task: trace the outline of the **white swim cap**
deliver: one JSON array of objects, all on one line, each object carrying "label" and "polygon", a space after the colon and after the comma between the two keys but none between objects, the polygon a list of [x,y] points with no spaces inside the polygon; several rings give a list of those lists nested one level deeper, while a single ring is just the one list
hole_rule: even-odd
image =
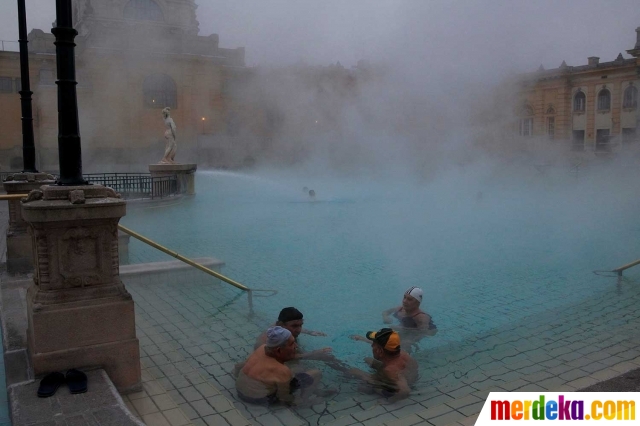
[{"label": "white swim cap", "polygon": [[267,331],[267,335],[266,346],[271,348],[276,347],[282,346],[286,342],[288,341],[291,336],[291,332],[285,328],[278,326],[271,326]]},{"label": "white swim cap", "polygon": [[403,294],[411,296],[420,302],[422,302],[423,292],[423,290],[417,287],[411,287]]}]

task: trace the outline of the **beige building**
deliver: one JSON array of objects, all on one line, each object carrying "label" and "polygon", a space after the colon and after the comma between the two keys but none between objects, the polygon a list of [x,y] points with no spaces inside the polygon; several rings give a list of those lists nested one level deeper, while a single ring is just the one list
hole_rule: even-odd
[{"label": "beige building", "polygon": [[[244,48],[227,49],[219,47],[218,35],[199,36],[195,0],[76,0],[74,4],[74,26],[79,34],[76,38],[77,87],[83,155],[86,170],[94,165],[102,171],[124,171],[129,167],[137,171],[146,171],[139,166],[160,160],[164,151],[162,108],[169,106],[178,128],[178,153],[176,159],[183,162],[196,159],[198,139],[203,135],[217,133],[226,134],[239,116],[250,116],[255,121],[261,120],[260,113],[242,114],[245,106],[227,94],[230,82],[236,81],[249,71],[244,65]],[[38,169],[47,171],[57,170],[57,95],[54,35],[35,29],[29,35],[30,78],[33,95],[34,130]],[[19,53],[2,51],[0,55],[0,121],[0,171],[22,169],[22,143],[21,126]],[[105,170],[101,163],[115,166]]]},{"label": "beige building", "polygon": [[541,67],[537,72],[524,75],[521,80],[521,99],[517,113],[518,119],[515,129],[519,135],[526,138],[534,136],[566,141],[567,147],[573,150],[600,153],[612,152],[634,144],[640,144],[640,112],[638,101],[640,86],[640,27],[636,29],[637,41],[634,47],[626,52],[633,57],[626,60],[620,53],[614,61],[600,62],[599,57],[589,57],[587,65],[577,66],[569,66],[563,61],[559,68],[546,70]]}]

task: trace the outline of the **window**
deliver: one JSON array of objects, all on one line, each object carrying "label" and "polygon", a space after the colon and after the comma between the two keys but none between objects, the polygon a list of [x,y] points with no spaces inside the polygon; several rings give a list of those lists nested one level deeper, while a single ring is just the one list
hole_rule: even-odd
[{"label": "window", "polygon": [[533,136],[533,117],[534,113],[533,109],[530,105],[526,104],[522,108],[519,115],[522,117],[519,122],[519,136]]},{"label": "window", "polygon": [[161,109],[167,107],[174,109],[177,109],[177,94],[176,85],[172,78],[164,74],[154,74],[149,76],[144,80],[143,85],[144,102],[146,107]]},{"label": "window", "polygon": [[0,93],[13,93],[13,79],[10,77],[0,77]]},{"label": "window", "polygon": [[574,99],[574,112],[583,112],[585,111],[586,101],[586,97],[584,93],[585,92],[579,91],[575,94]]},{"label": "window", "polygon": [[574,130],[572,134],[572,150],[575,151],[584,151],[584,145],[585,131],[583,130]]},{"label": "window", "polygon": [[42,85],[52,85],[55,83],[54,79],[53,72],[51,69],[47,68],[41,68],[39,72],[39,83]]},{"label": "window", "polygon": [[162,11],[158,5],[152,0],[132,0],[125,6],[124,13],[124,17],[126,18],[138,20],[154,21],[163,22],[164,20]]},{"label": "window", "polygon": [[16,78],[15,81],[15,89],[16,93],[18,93],[22,90],[21,79],[22,78]]},{"label": "window", "polygon": [[610,129],[598,129],[596,133],[596,151],[600,151],[609,152],[610,150],[609,138],[610,134]]},{"label": "window", "polygon": [[524,118],[520,120],[519,134],[522,136],[532,136],[533,134],[533,118],[531,117],[529,118]]},{"label": "window", "polygon": [[634,128],[623,128],[622,131],[622,142],[625,143],[631,143],[636,141],[636,129]]},{"label": "window", "polygon": [[604,89],[599,92],[597,100],[597,110],[600,111],[609,111],[610,109],[610,103],[611,97],[610,93],[608,89]]},{"label": "window", "polygon": [[623,104],[623,108],[636,109],[638,102],[638,91],[636,87],[631,85],[624,91]]},{"label": "window", "polygon": [[554,139],[555,131],[555,117],[548,117],[547,120],[547,135],[549,139]]}]

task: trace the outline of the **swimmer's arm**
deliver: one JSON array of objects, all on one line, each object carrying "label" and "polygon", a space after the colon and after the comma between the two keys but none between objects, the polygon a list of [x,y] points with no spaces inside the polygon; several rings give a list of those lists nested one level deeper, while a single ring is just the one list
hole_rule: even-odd
[{"label": "swimmer's arm", "polygon": [[381,361],[375,360],[376,359],[370,357],[366,357],[364,360],[372,369],[376,370],[376,371],[381,369],[384,365]]},{"label": "swimmer's arm", "polygon": [[417,329],[423,330],[427,330],[431,321],[431,317],[428,313],[424,313],[414,317],[417,327]]},{"label": "swimmer's arm", "polygon": [[395,307],[386,310],[382,312],[382,316],[383,322],[387,324],[391,324],[393,321],[390,316],[391,315],[395,312],[402,308],[400,307]]},{"label": "swimmer's arm", "polygon": [[277,395],[278,401],[288,405],[295,405],[295,398],[291,391],[291,383],[292,375],[290,371],[286,374],[280,374],[276,381]]},{"label": "swimmer's arm", "polygon": [[332,353],[332,348],[328,347],[320,349],[302,353],[297,353],[295,356],[296,359],[302,359],[321,360],[325,359],[330,356],[332,356],[331,351]]},{"label": "swimmer's arm", "polygon": [[346,371],[346,374],[353,377],[360,379],[367,382],[371,384],[375,382],[371,374],[357,368],[351,368]]},{"label": "swimmer's arm", "polygon": [[406,379],[401,372],[398,376],[396,383],[398,390],[392,397],[388,398],[388,403],[394,403],[406,398],[410,395],[410,388]]},{"label": "swimmer's arm", "polygon": [[301,332],[301,333],[313,336],[327,336],[326,333],[306,329],[302,329]]}]

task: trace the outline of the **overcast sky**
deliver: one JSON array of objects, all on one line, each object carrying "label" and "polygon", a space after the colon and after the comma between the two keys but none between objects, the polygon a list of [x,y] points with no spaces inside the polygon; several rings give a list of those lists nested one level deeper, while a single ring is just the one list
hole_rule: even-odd
[{"label": "overcast sky", "polygon": [[[599,56],[602,61],[612,60],[621,52],[627,57],[625,50],[633,47],[636,41],[635,29],[640,25],[640,3],[636,0],[441,0],[437,1],[421,0],[197,0],[201,35],[219,34],[221,47],[245,46],[247,66],[265,65],[274,66],[302,61],[307,63],[328,65],[337,61],[348,67],[355,64],[358,59],[396,64],[400,67],[444,77],[453,73],[484,78],[490,75],[500,76],[507,72],[535,71],[541,63],[546,68],[556,68],[565,59],[570,66],[586,64],[588,56]],[[55,0],[27,0],[28,26],[49,31],[55,16]],[[18,40],[16,0],[0,0],[0,40]]]}]

